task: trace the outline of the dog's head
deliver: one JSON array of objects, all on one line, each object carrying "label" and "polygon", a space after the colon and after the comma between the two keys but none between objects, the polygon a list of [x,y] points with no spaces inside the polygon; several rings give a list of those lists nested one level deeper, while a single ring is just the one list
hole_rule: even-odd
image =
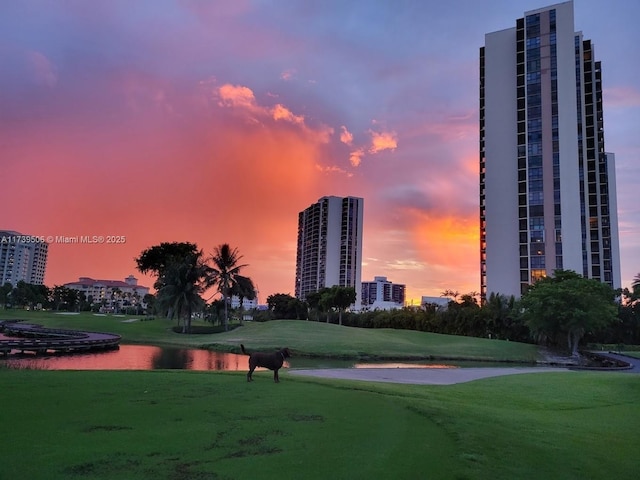
[{"label": "dog's head", "polygon": [[291,354],[288,348],[284,348],[280,350],[281,355],[282,353],[283,358],[288,358],[292,355]]}]

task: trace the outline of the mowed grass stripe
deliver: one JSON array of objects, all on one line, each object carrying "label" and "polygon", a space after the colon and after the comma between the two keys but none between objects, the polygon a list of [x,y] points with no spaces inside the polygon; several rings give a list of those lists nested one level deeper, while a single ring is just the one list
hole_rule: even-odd
[{"label": "mowed grass stripe", "polygon": [[[265,374],[256,374],[256,382],[248,384],[243,374],[196,372],[63,372],[5,369],[1,373],[5,387],[0,395],[3,408],[3,429],[11,434],[10,448],[3,448],[2,471],[6,478],[54,479],[77,478],[326,478],[331,471],[341,478],[376,478],[380,472],[395,472],[394,478],[415,478],[416,472],[437,471],[441,478],[454,478],[447,473],[455,451],[454,443],[445,431],[428,417],[417,413],[396,397],[290,379],[277,385]],[[442,462],[449,455],[450,462]]]},{"label": "mowed grass stripe", "polygon": [[269,372],[256,373],[256,381],[248,384],[243,373],[170,371],[122,372],[3,370],[0,396],[6,440],[1,456],[2,478],[58,479],[79,478],[175,479],[179,478],[270,479],[380,478],[497,479],[573,479],[596,478],[635,479],[640,465],[636,449],[640,441],[640,378],[633,374],[584,372],[523,374],[488,379],[450,386],[420,386],[309,379],[283,374],[281,384],[274,383]]}]

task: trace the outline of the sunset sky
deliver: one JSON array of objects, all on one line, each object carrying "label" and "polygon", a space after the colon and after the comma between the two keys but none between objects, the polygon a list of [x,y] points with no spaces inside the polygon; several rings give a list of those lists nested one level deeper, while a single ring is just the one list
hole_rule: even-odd
[{"label": "sunset sky", "polygon": [[[243,254],[244,272],[257,283],[261,304],[273,293],[294,293],[297,214],[324,195],[364,197],[363,281],[379,275],[407,286],[407,298],[418,302],[421,295],[438,296],[447,288],[464,293],[479,291],[478,172],[478,55],[486,33],[512,27],[525,11],[554,3],[537,0],[424,0],[226,1],[166,0],[18,1],[0,0],[0,228],[41,236],[126,236],[126,244],[51,244],[45,283],[51,287],[86,277],[121,280],[133,273],[148,287],[154,280],[136,272],[134,258],[144,249],[162,242],[190,241],[211,255],[215,246],[227,242]],[[639,2],[635,0],[575,0],[576,29],[592,40],[603,69],[606,150],[616,154],[623,287],[640,271],[640,121]]]}]

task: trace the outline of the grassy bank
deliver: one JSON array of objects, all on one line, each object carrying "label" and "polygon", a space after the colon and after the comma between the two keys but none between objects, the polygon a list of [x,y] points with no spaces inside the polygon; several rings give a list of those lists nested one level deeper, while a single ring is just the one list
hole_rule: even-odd
[{"label": "grassy bank", "polygon": [[90,313],[67,315],[54,312],[33,312],[6,310],[0,312],[0,319],[20,319],[49,327],[111,332],[121,335],[124,343],[138,343],[212,349],[220,351],[239,352],[239,344],[243,343],[252,349],[272,349],[287,346],[297,355],[355,358],[375,358],[420,359],[430,358],[533,362],[537,360],[537,346],[513,342],[403,330],[383,329],[362,329],[308,321],[279,320],[262,323],[251,322],[225,333],[188,335],[176,333],[170,329],[177,323],[162,319],[146,320],[142,317],[120,316],[97,316]]},{"label": "grassy bank", "polygon": [[310,379],[283,374],[281,384],[272,383],[269,372],[256,373],[256,382],[246,383],[244,374],[181,371],[105,372],[12,370],[0,369],[3,426],[8,442],[0,452],[0,478],[59,479],[276,479],[293,478],[316,479],[428,478],[443,479],[574,479],[597,478],[636,479],[640,463],[636,450],[640,440],[640,380],[635,374],[570,372],[499,377],[452,386],[418,386]]}]

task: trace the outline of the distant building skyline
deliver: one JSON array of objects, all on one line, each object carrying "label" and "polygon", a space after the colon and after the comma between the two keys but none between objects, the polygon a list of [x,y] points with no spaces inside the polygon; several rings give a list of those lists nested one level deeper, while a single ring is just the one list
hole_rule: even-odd
[{"label": "distant building skyline", "polygon": [[295,297],[306,302],[306,296],[323,288],[332,286],[353,287],[356,292],[356,309],[361,303],[361,283],[363,224],[363,198],[350,197],[325,196],[298,214],[298,224],[295,288]]},{"label": "distant building skyline", "polygon": [[142,304],[145,295],[150,292],[150,288],[142,285],[138,285],[138,279],[131,274],[123,280],[114,280],[94,279],[90,277],[79,277],[78,281],[66,283],[63,286],[83,293],[88,302],[90,297],[93,304],[98,304],[102,302],[108,306],[113,306],[114,301],[120,305],[124,302],[127,301],[134,305]]},{"label": "distant building skyline", "polygon": [[44,284],[47,263],[48,245],[42,238],[10,230],[0,230],[0,285],[11,283],[15,287],[19,281],[36,285]]},{"label": "distant building skyline", "polygon": [[515,27],[486,34],[485,44],[480,50],[480,214],[481,296],[485,299],[491,292],[519,297],[533,283],[559,269],[572,270],[585,277],[596,279],[617,288],[621,286],[621,280],[614,154],[605,152],[602,95],[602,71],[600,62],[596,61],[594,44],[575,31],[573,2],[569,1],[527,12],[516,23]]},{"label": "distant building skyline", "polygon": [[391,282],[384,276],[375,276],[373,281],[362,281],[362,291],[361,308],[365,310],[386,310],[402,308],[405,306],[405,297],[406,285]]}]

